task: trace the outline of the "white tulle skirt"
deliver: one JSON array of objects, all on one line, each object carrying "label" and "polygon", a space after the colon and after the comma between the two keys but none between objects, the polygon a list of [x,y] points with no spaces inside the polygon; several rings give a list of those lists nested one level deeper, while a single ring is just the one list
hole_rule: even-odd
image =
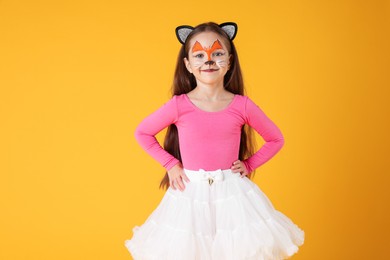
[{"label": "white tulle skirt", "polygon": [[239,173],[233,173],[230,169],[226,170],[206,171],[202,170],[194,171],[183,169],[185,173],[191,181],[185,183],[184,192],[177,189],[168,188],[157,208],[153,211],[142,225],[133,227],[133,238],[125,241],[125,245],[135,260],[271,260],[286,259],[296,253],[304,241],[304,232],[286,216],[274,208],[271,202],[255,183],[246,177],[241,178]]}]

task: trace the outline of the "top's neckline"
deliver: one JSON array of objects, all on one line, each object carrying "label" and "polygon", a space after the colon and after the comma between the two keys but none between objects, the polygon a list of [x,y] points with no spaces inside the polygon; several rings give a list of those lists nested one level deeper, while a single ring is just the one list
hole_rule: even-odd
[{"label": "top's neckline", "polygon": [[186,99],[191,105],[192,106],[197,110],[206,113],[220,113],[225,111],[229,109],[233,104],[237,98],[237,94],[234,94],[234,96],[231,102],[224,108],[220,110],[216,111],[207,111],[200,108],[194,104],[188,96],[189,95],[185,94],[184,95]]}]

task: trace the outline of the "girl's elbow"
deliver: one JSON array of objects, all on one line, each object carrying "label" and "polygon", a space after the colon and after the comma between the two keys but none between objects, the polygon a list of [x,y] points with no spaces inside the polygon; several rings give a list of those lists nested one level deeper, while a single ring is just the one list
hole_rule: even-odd
[{"label": "girl's elbow", "polygon": [[279,141],[282,147],[285,143],[285,139],[282,137],[278,139],[280,140]]},{"label": "girl's elbow", "polygon": [[141,134],[141,132],[138,127],[134,130],[133,135],[137,140],[138,138]]},{"label": "girl's elbow", "polygon": [[285,143],[285,139],[282,137],[279,138],[275,140],[277,141],[275,141],[278,145],[278,150],[279,150],[283,147]]},{"label": "girl's elbow", "polygon": [[141,127],[137,126],[133,133],[133,137],[134,136],[137,141],[138,139],[138,141],[143,139],[143,136],[145,136],[145,132],[143,131]]}]

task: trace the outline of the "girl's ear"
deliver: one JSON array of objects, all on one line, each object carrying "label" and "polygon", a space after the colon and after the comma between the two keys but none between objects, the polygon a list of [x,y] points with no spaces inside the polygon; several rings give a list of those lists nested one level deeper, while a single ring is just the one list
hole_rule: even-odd
[{"label": "girl's ear", "polygon": [[185,56],[183,60],[184,62],[186,67],[189,72],[192,73],[192,68],[191,70],[190,64],[187,58]]}]

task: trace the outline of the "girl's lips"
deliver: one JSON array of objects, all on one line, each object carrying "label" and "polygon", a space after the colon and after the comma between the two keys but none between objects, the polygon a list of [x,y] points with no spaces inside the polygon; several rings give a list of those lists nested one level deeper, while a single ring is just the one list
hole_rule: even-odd
[{"label": "girl's lips", "polygon": [[204,72],[213,72],[218,70],[216,69],[209,69],[205,70],[201,70]]}]

